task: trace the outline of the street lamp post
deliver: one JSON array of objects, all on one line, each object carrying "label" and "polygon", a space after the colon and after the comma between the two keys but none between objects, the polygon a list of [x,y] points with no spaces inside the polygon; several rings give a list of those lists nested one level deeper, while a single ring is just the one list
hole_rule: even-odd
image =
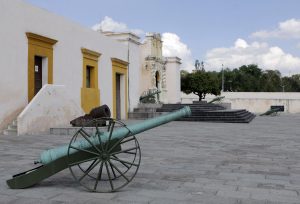
[{"label": "street lamp post", "polygon": [[224,92],[224,72],[223,63],[222,66],[222,92]]}]

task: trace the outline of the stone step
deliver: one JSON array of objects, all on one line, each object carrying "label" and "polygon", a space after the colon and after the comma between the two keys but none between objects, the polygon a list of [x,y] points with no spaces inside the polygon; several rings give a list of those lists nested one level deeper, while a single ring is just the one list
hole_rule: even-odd
[{"label": "stone step", "polygon": [[[224,110],[224,108],[207,108],[197,109],[191,108],[191,111],[194,112],[202,112],[211,111],[220,110]],[[160,112],[171,112],[175,110],[178,110],[183,107],[179,107],[181,108],[160,108],[155,111]]]},{"label": "stone step", "polygon": [[17,128],[18,130],[17,123],[17,119],[16,119],[14,120],[13,120],[11,124],[8,125],[6,130],[3,131],[3,134],[6,135],[17,135]]},{"label": "stone step", "polygon": [[179,119],[181,120],[179,121],[199,121],[216,122],[224,122],[241,123],[248,123],[254,119],[255,117],[255,115],[247,111],[241,116],[226,115],[222,116],[206,115],[208,116],[191,116]]},{"label": "stone step", "polygon": [[[58,127],[56,128],[50,128],[50,135],[73,135],[82,127]],[[88,134],[92,134],[97,130],[93,127],[85,127],[84,129]]]},{"label": "stone step", "polygon": [[161,108],[162,106],[162,104],[146,104],[142,103],[138,105],[138,108]]},{"label": "stone step", "polygon": [[218,104],[210,103],[207,103],[203,104],[163,104],[162,107],[173,106],[187,106],[194,107],[209,106],[221,106]]},{"label": "stone step", "polygon": [[17,132],[17,125],[10,124],[9,126],[8,124],[8,130],[16,130]]},{"label": "stone step", "polygon": [[194,117],[209,118],[245,118],[249,116],[250,115],[252,114],[248,112],[244,112],[243,114],[236,115],[232,114],[216,115],[212,114],[202,115],[192,115],[188,117]]},{"label": "stone step", "polygon": [[17,126],[17,119],[15,119],[14,121],[13,119],[12,125]]},{"label": "stone step", "polygon": [[3,131],[3,134],[6,135],[17,135],[17,130],[15,129],[7,129]]},{"label": "stone step", "polygon": [[249,122],[256,116],[244,109],[236,109],[238,110],[227,109],[221,105],[204,103],[194,103],[192,104],[163,104],[160,108],[156,108],[156,110],[152,109],[134,109],[135,112],[129,113],[129,118],[134,119],[144,119],[158,116],[157,112],[160,113],[171,112],[183,108],[184,106],[188,106],[191,108],[192,116],[185,117],[178,120],[185,121],[201,121],[222,122],[245,123]]},{"label": "stone step", "polygon": [[241,122],[246,121],[248,121],[252,116],[248,115],[250,116],[248,116],[244,118],[228,117],[188,117],[180,119],[178,120],[189,120],[191,119],[197,121],[243,121]]},{"label": "stone step", "polygon": [[158,108],[152,108],[140,107],[142,108],[138,107],[140,108],[134,108],[133,112],[156,112],[156,109]]},{"label": "stone step", "polygon": [[226,115],[235,116],[242,116],[248,112],[245,110],[229,110],[231,111],[225,110],[221,110],[223,111],[209,111],[193,112],[192,110],[192,115],[195,116],[221,116],[225,115],[228,116]]},{"label": "stone step", "polygon": [[157,117],[165,113],[163,112],[132,112],[128,113],[128,118],[131,119],[145,119],[150,118]]}]

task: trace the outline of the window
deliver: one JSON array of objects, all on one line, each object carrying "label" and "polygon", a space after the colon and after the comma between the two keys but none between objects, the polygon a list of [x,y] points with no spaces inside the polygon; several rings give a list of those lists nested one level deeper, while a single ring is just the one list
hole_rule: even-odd
[{"label": "window", "polygon": [[96,107],[100,105],[100,91],[98,87],[98,58],[100,57],[100,53],[84,48],[81,49],[83,56],[82,78],[81,99],[81,105],[83,109],[86,113],[90,112],[91,109]]},{"label": "window", "polygon": [[95,88],[93,87],[92,87],[91,80],[92,82],[92,78],[93,72],[92,74],[93,70],[93,67],[91,66],[86,66],[86,88]]}]

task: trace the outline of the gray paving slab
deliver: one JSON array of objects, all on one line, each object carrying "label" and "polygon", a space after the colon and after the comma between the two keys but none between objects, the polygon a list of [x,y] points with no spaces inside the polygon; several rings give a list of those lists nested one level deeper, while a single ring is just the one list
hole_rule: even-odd
[{"label": "gray paving slab", "polygon": [[[274,117],[257,117],[249,124],[212,123],[194,122],[172,122],[138,135],[139,142],[142,150],[142,160],[140,169],[134,180],[126,187],[118,192],[101,194],[88,192],[74,181],[69,170],[65,170],[28,189],[11,190],[7,187],[6,182],[12,175],[34,167],[33,161],[39,158],[40,153],[44,150],[68,143],[70,139],[68,135],[10,136],[0,135],[0,203],[110,203],[114,204],[125,203],[209,203],[213,204],[224,203],[236,204],[255,203],[269,204],[282,203],[300,203],[300,115],[282,115]],[[125,121],[130,124],[140,121]]]}]

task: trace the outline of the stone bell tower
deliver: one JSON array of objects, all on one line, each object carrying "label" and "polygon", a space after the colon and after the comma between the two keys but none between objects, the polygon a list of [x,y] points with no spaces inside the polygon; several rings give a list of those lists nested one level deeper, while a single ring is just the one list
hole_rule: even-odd
[{"label": "stone bell tower", "polygon": [[167,102],[166,93],[167,92],[166,87],[166,61],[162,55],[162,44],[161,35],[158,33],[147,33],[145,41],[140,45],[141,51],[141,66],[142,64],[141,71],[141,82],[140,91],[142,95],[144,91],[145,92],[151,90],[157,90],[161,92],[156,96],[156,100],[163,103]]}]

